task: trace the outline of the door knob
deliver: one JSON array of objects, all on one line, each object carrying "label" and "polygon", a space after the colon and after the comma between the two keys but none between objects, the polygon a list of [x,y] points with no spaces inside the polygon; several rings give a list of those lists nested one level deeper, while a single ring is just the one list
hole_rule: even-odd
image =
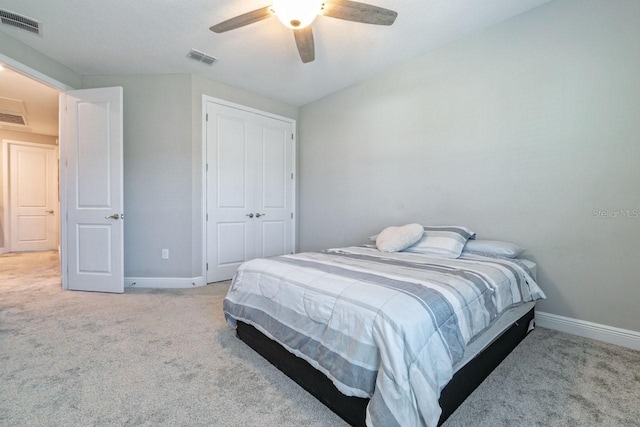
[{"label": "door knob", "polygon": [[266,214],[256,213],[255,217],[256,216],[258,218],[260,218],[262,216],[266,216]]},{"label": "door knob", "polygon": [[50,214],[54,214],[54,210],[49,210],[45,211],[45,213]]},{"label": "door knob", "polygon": [[252,213],[248,213],[250,214],[248,214],[244,215],[250,218],[253,218],[254,216],[254,214]]},{"label": "door knob", "polygon": [[118,220],[120,217],[120,215],[116,213],[117,214],[108,215],[110,216],[105,216],[105,219],[111,219]]}]

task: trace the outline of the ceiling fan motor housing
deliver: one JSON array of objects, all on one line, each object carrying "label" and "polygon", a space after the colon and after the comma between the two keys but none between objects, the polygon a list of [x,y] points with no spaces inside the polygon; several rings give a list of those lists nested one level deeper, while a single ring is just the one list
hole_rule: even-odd
[{"label": "ceiling fan motor housing", "polygon": [[321,13],[324,0],[274,0],[272,7],[279,20],[286,26],[293,29],[301,29],[311,24],[319,13]]}]

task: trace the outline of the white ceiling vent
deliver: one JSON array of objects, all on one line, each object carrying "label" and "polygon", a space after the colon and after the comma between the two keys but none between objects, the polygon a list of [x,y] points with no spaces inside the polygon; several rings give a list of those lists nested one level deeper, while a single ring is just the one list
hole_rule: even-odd
[{"label": "white ceiling vent", "polygon": [[5,10],[0,9],[0,21],[4,24],[19,28],[30,32],[36,34],[41,35],[41,23],[33,19]]},{"label": "white ceiling vent", "polygon": [[27,126],[26,112],[23,101],[9,98],[0,97],[0,125],[10,124],[9,125]]},{"label": "white ceiling vent", "polygon": [[191,50],[187,56],[187,57],[208,65],[211,65],[218,61],[218,59],[209,55],[203,53],[195,49],[191,49]]}]

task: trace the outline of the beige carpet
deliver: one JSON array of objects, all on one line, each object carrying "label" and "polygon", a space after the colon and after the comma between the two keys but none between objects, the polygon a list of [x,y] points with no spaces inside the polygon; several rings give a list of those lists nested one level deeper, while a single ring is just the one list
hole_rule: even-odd
[{"label": "beige carpet", "polygon": [[[126,425],[171,426],[345,426],[340,419],[237,339],[224,321],[221,306],[229,282],[199,288],[179,290],[128,290],[122,295],[61,291],[56,252],[39,253],[0,256],[0,426],[122,426]],[[640,418],[640,352],[538,328],[516,349],[447,422],[445,426],[637,426]]]}]

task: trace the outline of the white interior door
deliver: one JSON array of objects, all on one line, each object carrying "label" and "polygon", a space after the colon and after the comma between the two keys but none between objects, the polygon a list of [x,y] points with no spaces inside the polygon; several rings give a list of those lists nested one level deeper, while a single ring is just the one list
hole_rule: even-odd
[{"label": "white interior door", "polygon": [[254,257],[268,257],[281,255],[293,252],[293,164],[293,153],[292,124],[267,117],[260,117],[260,141],[253,147],[259,160],[255,167],[259,175],[255,187],[255,223],[256,227],[254,247],[255,247]]},{"label": "white interior door", "polygon": [[235,273],[240,264],[253,258],[281,255],[293,251],[293,170],[294,166],[293,145],[293,122],[265,116],[254,112],[212,102],[206,102],[207,178],[207,283],[230,279]]},{"label": "white interior door", "polygon": [[64,139],[64,157],[60,160],[65,163],[66,219],[64,237],[66,272],[65,289],[122,293],[124,289],[123,232],[123,92],[121,87],[69,91],[61,95],[61,135]]},{"label": "white interior door", "polygon": [[25,251],[39,251],[56,249],[58,232],[56,211],[57,193],[56,147],[49,147],[38,144],[23,144],[17,143],[9,143],[9,193],[10,203],[9,207],[10,215],[10,251],[14,252]]},{"label": "white interior door", "polygon": [[256,153],[252,151],[251,141],[258,137],[257,129],[252,125],[253,115],[245,111],[227,107],[214,103],[207,103],[208,118],[207,123],[207,202],[208,206],[207,241],[207,257],[208,261],[207,282],[214,282],[231,278],[240,264],[254,256],[254,191],[253,184],[256,180],[256,172],[252,165],[256,161],[252,158]]}]

